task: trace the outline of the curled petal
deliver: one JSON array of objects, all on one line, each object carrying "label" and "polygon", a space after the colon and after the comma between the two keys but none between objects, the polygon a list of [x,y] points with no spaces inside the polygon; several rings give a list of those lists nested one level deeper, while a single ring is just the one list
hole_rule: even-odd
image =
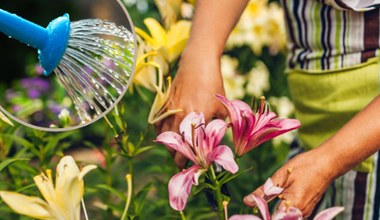
[{"label": "curled petal", "polygon": [[251,195],[250,195],[256,204],[263,218],[263,220],[270,220],[270,214],[269,212],[267,203],[263,198],[252,193]]},{"label": "curled petal", "polygon": [[233,216],[228,219],[230,220],[260,220],[262,219],[256,216],[252,215],[245,214],[247,215],[233,215]]},{"label": "curled petal", "polygon": [[207,157],[210,162],[215,162],[220,165],[226,170],[232,173],[236,173],[238,170],[238,166],[234,159],[234,156],[232,151],[228,146],[222,145],[217,147],[213,150],[213,151],[209,153]]},{"label": "curled petal", "polygon": [[4,202],[17,213],[19,214],[28,216],[37,219],[55,219],[52,215],[49,210],[49,206],[46,202],[41,199],[37,197],[31,197],[23,195],[18,193],[5,191],[0,191],[0,195]]},{"label": "curled petal", "polygon": [[213,151],[211,150],[216,147],[224,136],[225,132],[227,128],[227,125],[225,121],[218,119],[211,121],[206,127],[205,131],[206,135],[206,146],[208,146],[207,152]]},{"label": "curled petal", "polygon": [[344,207],[333,207],[324,210],[317,214],[313,220],[330,220],[334,218],[337,215],[344,210]]},{"label": "curled petal", "polygon": [[272,178],[268,178],[265,183],[263,187],[263,189],[265,196],[272,197],[272,196],[276,196],[282,193],[284,189],[280,187],[274,185],[272,180],[270,179]]},{"label": "curled petal", "polygon": [[178,211],[182,211],[185,207],[189,196],[191,191],[192,185],[196,185],[197,184],[199,175],[197,173],[200,168],[200,166],[198,165],[194,165],[188,169],[181,172],[175,175],[170,179],[168,187],[169,191],[169,194],[170,206],[174,209]]},{"label": "curled petal", "polygon": [[155,141],[159,143],[163,144],[170,148],[175,149],[173,150],[177,151],[186,157],[190,160],[194,162],[197,160],[195,160],[195,156],[194,154],[188,145],[185,143],[180,135],[174,132],[168,131],[167,131],[160,134]]},{"label": "curled petal", "polygon": [[243,119],[242,118],[241,112],[246,112],[244,111],[252,112],[251,108],[244,102],[239,100],[229,101],[228,99],[221,95],[216,95],[217,98],[224,104],[227,109],[229,113],[230,122],[232,123],[234,132],[241,132],[241,124]]},{"label": "curled petal", "polygon": [[152,18],[146,18],[145,20],[144,18],[144,23],[148,29],[151,35],[156,42],[154,43],[157,43],[152,45],[158,47],[158,46],[165,45],[167,41],[166,31],[163,28],[158,21]]},{"label": "curled petal", "polygon": [[260,144],[265,142],[265,141],[269,140],[289,131],[297,129],[301,126],[300,122],[296,119],[275,119],[270,122],[269,122],[258,131],[256,135],[255,135],[258,140],[256,144],[256,145],[260,145]]}]

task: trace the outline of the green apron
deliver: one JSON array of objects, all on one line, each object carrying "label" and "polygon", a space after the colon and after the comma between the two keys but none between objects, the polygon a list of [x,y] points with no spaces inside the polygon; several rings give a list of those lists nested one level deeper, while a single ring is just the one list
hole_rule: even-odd
[{"label": "green apron", "polygon": [[[289,88],[296,108],[296,117],[301,121],[301,126],[299,130],[299,138],[304,148],[309,149],[316,147],[333,135],[340,128],[379,94],[379,62],[377,58],[372,58],[368,62],[352,67],[339,70],[329,71],[314,71],[292,70],[287,71]],[[373,168],[373,158],[370,157],[355,168],[355,170],[363,172],[371,172]]]}]

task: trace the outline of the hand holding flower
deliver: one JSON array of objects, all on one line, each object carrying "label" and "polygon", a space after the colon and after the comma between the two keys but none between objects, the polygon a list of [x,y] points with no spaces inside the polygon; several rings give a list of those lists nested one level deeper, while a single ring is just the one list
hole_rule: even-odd
[{"label": "hand holding flower", "polygon": [[[274,173],[271,178],[275,186],[279,186],[285,189],[284,190],[281,195],[281,199],[283,200],[278,207],[279,211],[288,204],[285,204],[286,202],[300,210],[303,216],[310,216],[316,205],[334,178],[333,171],[334,167],[332,162],[326,157],[321,154],[320,150],[316,149],[299,155],[289,161]],[[244,198],[245,204],[252,207],[256,204],[251,194],[255,194],[264,198],[264,187],[262,186]]]},{"label": "hand holding flower", "polygon": [[[222,79],[220,73],[220,62],[216,59],[206,58],[191,52],[185,52],[182,57],[180,67],[175,78],[174,78],[167,105],[167,109],[182,109],[183,111],[167,118],[156,124],[156,128],[159,133],[166,131],[178,131],[179,125],[185,116],[192,112],[203,112],[206,124],[214,118],[224,119],[226,115],[226,111],[222,104],[215,98],[214,94],[219,93],[224,94]],[[187,159],[175,150],[168,148],[174,157],[176,165],[180,168],[184,168]]]}]

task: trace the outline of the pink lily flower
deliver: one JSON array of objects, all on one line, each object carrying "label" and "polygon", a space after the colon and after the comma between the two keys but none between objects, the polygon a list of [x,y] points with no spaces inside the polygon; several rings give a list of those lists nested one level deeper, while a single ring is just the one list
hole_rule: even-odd
[{"label": "pink lily flower", "polygon": [[300,122],[295,119],[278,119],[276,114],[274,112],[270,112],[263,96],[256,112],[254,112],[245,102],[238,100],[229,101],[223,95],[215,95],[226,107],[228,109],[230,122],[232,129],[235,148],[236,155],[240,157],[241,156],[258,146],[264,142],[282,134],[300,127]]},{"label": "pink lily flower", "polygon": [[[265,197],[274,197],[280,194],[284,189],[280,187],[274,185],[271,179],[269,178],[264,185],[264,194],[264,198],[259,196],[252,194],[250,195],[256,204],[261,214],[262,219],[264,220],[302,220],[303,218],[302,214],[300,210],[294,207],[284,207],[275,213],[271,217]],[[337,215],[344,210],[344,207],[333,207],[324,210],[317,214],[312,220],[331,220]],[[252,215],[235,215],[230,218],[230,220],[262,220],[259,217]]]},{"label": "pink lily flower", "polygon": [[210,166],[214,162],[220,165],[226,170],[232,173],[236,173],[238,170],[238,166],[234,160],[234,156],[232,151],[227,145],[218,145],[225,133],[227,126],[226,122],[218,119],[211,121],[206,127],[203,113],[199,114],[193,112],[187,115],[180,124],[180,133],[169,131],[161,133],[157,138],[156,142],[166,145],[166,146],[175,150],[183,155],[193,162],[193,166],[173,176],[169,182],[169,194],[170,204],[172,208],[178,211],[182,211],[184,209],[193,185],[197,185],[199,176],[207,171]]},{"label": "pink lily flower", "polygon": [[[300,210],[294,207],[291,207],[287,208],[283,207],[282,209],[273,215],[272,220],[301,220],[303,219],[302,214]],[[314,220],[330,220],[332,219],[337,215],[344,210],[344,207],[340,207],[336,206],[338,207],[332,207],[324,210],[317,214],[313,219]]]}]

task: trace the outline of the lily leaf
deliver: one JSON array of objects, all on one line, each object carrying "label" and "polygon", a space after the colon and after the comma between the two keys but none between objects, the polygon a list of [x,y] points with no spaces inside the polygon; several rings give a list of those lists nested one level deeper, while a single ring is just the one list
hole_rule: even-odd
[{"label": "lily leaf", "polygon": [[144,204],[146,200],[146,198],[151,189],[154,189],[153,184],[154,183],[150,182],[141,189],[137,194],[134,199],[134,205],[135,215],[139,216],[142,210],[143,210]]},{"label": "lily leaf", "polygon": [[104,184],[100,184],[96,185],[96,188],[105,190],[111,193],[116,196],[122,200],[125,200],[125,195],[122,193],[111,187]]},{"label": "lily leaf", "polygon": [[0,163],[0,172],[5,168],[8,166],[12,163],[19,161],[29,161],[29,159],[25,158],[9,158],[11,159],[7,159]]},{"label": "lily leaf", "polygon": [[224,184],[228,182],[245,173],[253,169],[253,167],[249,168],[245,170],[239,171],[237,173],[233,174],[227,173],[229,174],[224,175],[222,179],[218,182],[221,184]]},{"label": "lily leaf", "polygon": [[134,153],[134,156],[136,156],[140,154],[153,148],[155,146],[151,145],[149,146],[141,147],[137,149]]},{"label": "lily leaf", "polygon": [[199,194],[199,193],[205,189],[217,190],[215,188],[215,187],[208,183],[200,183],[196,188],[193,193],[195,195]]}]

